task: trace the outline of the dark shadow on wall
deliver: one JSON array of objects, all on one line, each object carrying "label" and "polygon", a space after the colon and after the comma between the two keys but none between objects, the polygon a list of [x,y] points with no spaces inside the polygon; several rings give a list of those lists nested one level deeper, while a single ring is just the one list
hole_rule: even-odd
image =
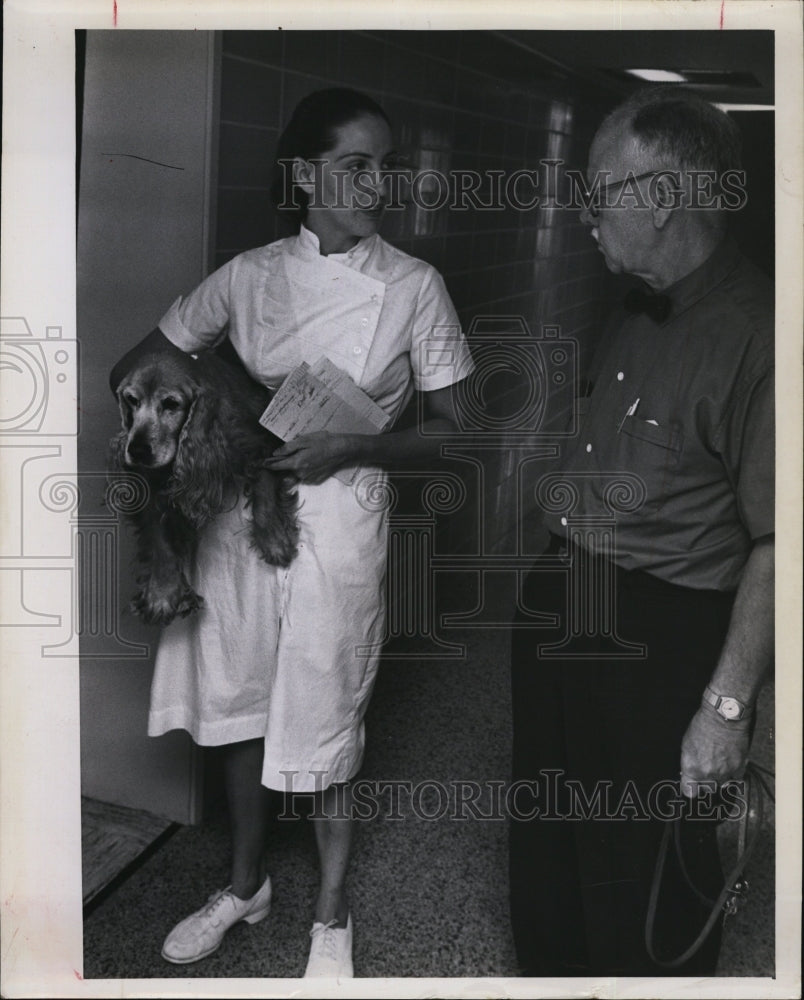
[{"label": "dark shadow on wall", "polygon": [[734,213],[731,222],[732,233],[742,252],[772,278],[775,274],[775,118],[773,110],[763,111],[735,111],[729,112],[740,128],[743,138],[743,168],[746,173],[747,200],[744,209]]}]

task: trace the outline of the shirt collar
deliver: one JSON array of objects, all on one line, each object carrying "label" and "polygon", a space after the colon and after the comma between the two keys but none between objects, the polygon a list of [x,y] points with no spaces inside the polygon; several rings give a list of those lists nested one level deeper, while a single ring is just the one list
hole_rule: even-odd
[{"label": "shirt collar", "polygon": [[727,238],[721,241],[710,256],[696,269],[663,291],[662,294],[672,301],[672,317],[676,317],[702,298],[725,279],[737,264],[739,250],[732,240]]},{"label": "shirt collar", "polygon": [[[333,253],[326,256],[330,259],[348,266],[358,268],[365,262],[371,253],[378,238],[377,233],[367,237],[362,238],[349,251],[342,253]],[[297,239],[296,248],[300,255],[308,259],[320,257],[320,244],[317,235],[302,224]]]}]

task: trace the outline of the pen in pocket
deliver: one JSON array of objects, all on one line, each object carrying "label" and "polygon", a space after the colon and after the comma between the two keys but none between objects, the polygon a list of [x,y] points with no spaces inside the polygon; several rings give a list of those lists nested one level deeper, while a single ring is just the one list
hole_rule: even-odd
[{"label": "pen in pocket", "polygon": [[620,423],[618,429],[618,433],[621,431],[626,419],[635,415],[640,402],[640,398],[638,397],[627,410]]}]

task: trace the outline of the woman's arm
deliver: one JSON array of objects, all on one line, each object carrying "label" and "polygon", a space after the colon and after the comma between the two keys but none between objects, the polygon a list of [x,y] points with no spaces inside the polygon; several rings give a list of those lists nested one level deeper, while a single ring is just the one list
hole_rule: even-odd
[{"label": "woman's arm", "polygon": [[112,392],[116,393],[118,387],[125,376],[141,358],[153,353],[165,353],[184,354],[181,350],[174,345],[157,327],[122,357],[115,365],[110,374],[109,381]]},{"label": "woman's arm", "polygon": [[455,389],[454,385],[420,394],[423,398],[425,418],[419,425],[407,429],[380,435],[334,434],[325,431],[299,436],[278,449],[265,463],[272,470],[293,472],[301,482],[313,484],[321,483],[340,468],[351,465],[393,466],[430,461],[439,457],[443,436],[457,432],[453,394]]}]

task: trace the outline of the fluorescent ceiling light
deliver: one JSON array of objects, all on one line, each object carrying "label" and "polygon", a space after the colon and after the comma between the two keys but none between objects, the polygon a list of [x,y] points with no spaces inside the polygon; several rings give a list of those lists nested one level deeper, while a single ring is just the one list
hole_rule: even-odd
[{"label": "fluorescent ceiling light", "polygon": [[706,87],[761,88],[761,83],[750,71],[740,70],[678,68],[674,69],[658,68],[636,68],[617,70],[609,68],[604,71],[613,75],[630,77],[653,83],[683,83],[700,88]]},{"label": "fluorescent ceiling light", "polygon": [[775,105],[748,104],[730,103],[715,103],[714,106],[725,112],[734,111],[775,111]]},{"label": "fluorescent ceiling light", "polygon": [[687,78],[681,73],[674,71],[659,69],[624,69],[623,72],[627,74],[649,82],[687,82]]}]

